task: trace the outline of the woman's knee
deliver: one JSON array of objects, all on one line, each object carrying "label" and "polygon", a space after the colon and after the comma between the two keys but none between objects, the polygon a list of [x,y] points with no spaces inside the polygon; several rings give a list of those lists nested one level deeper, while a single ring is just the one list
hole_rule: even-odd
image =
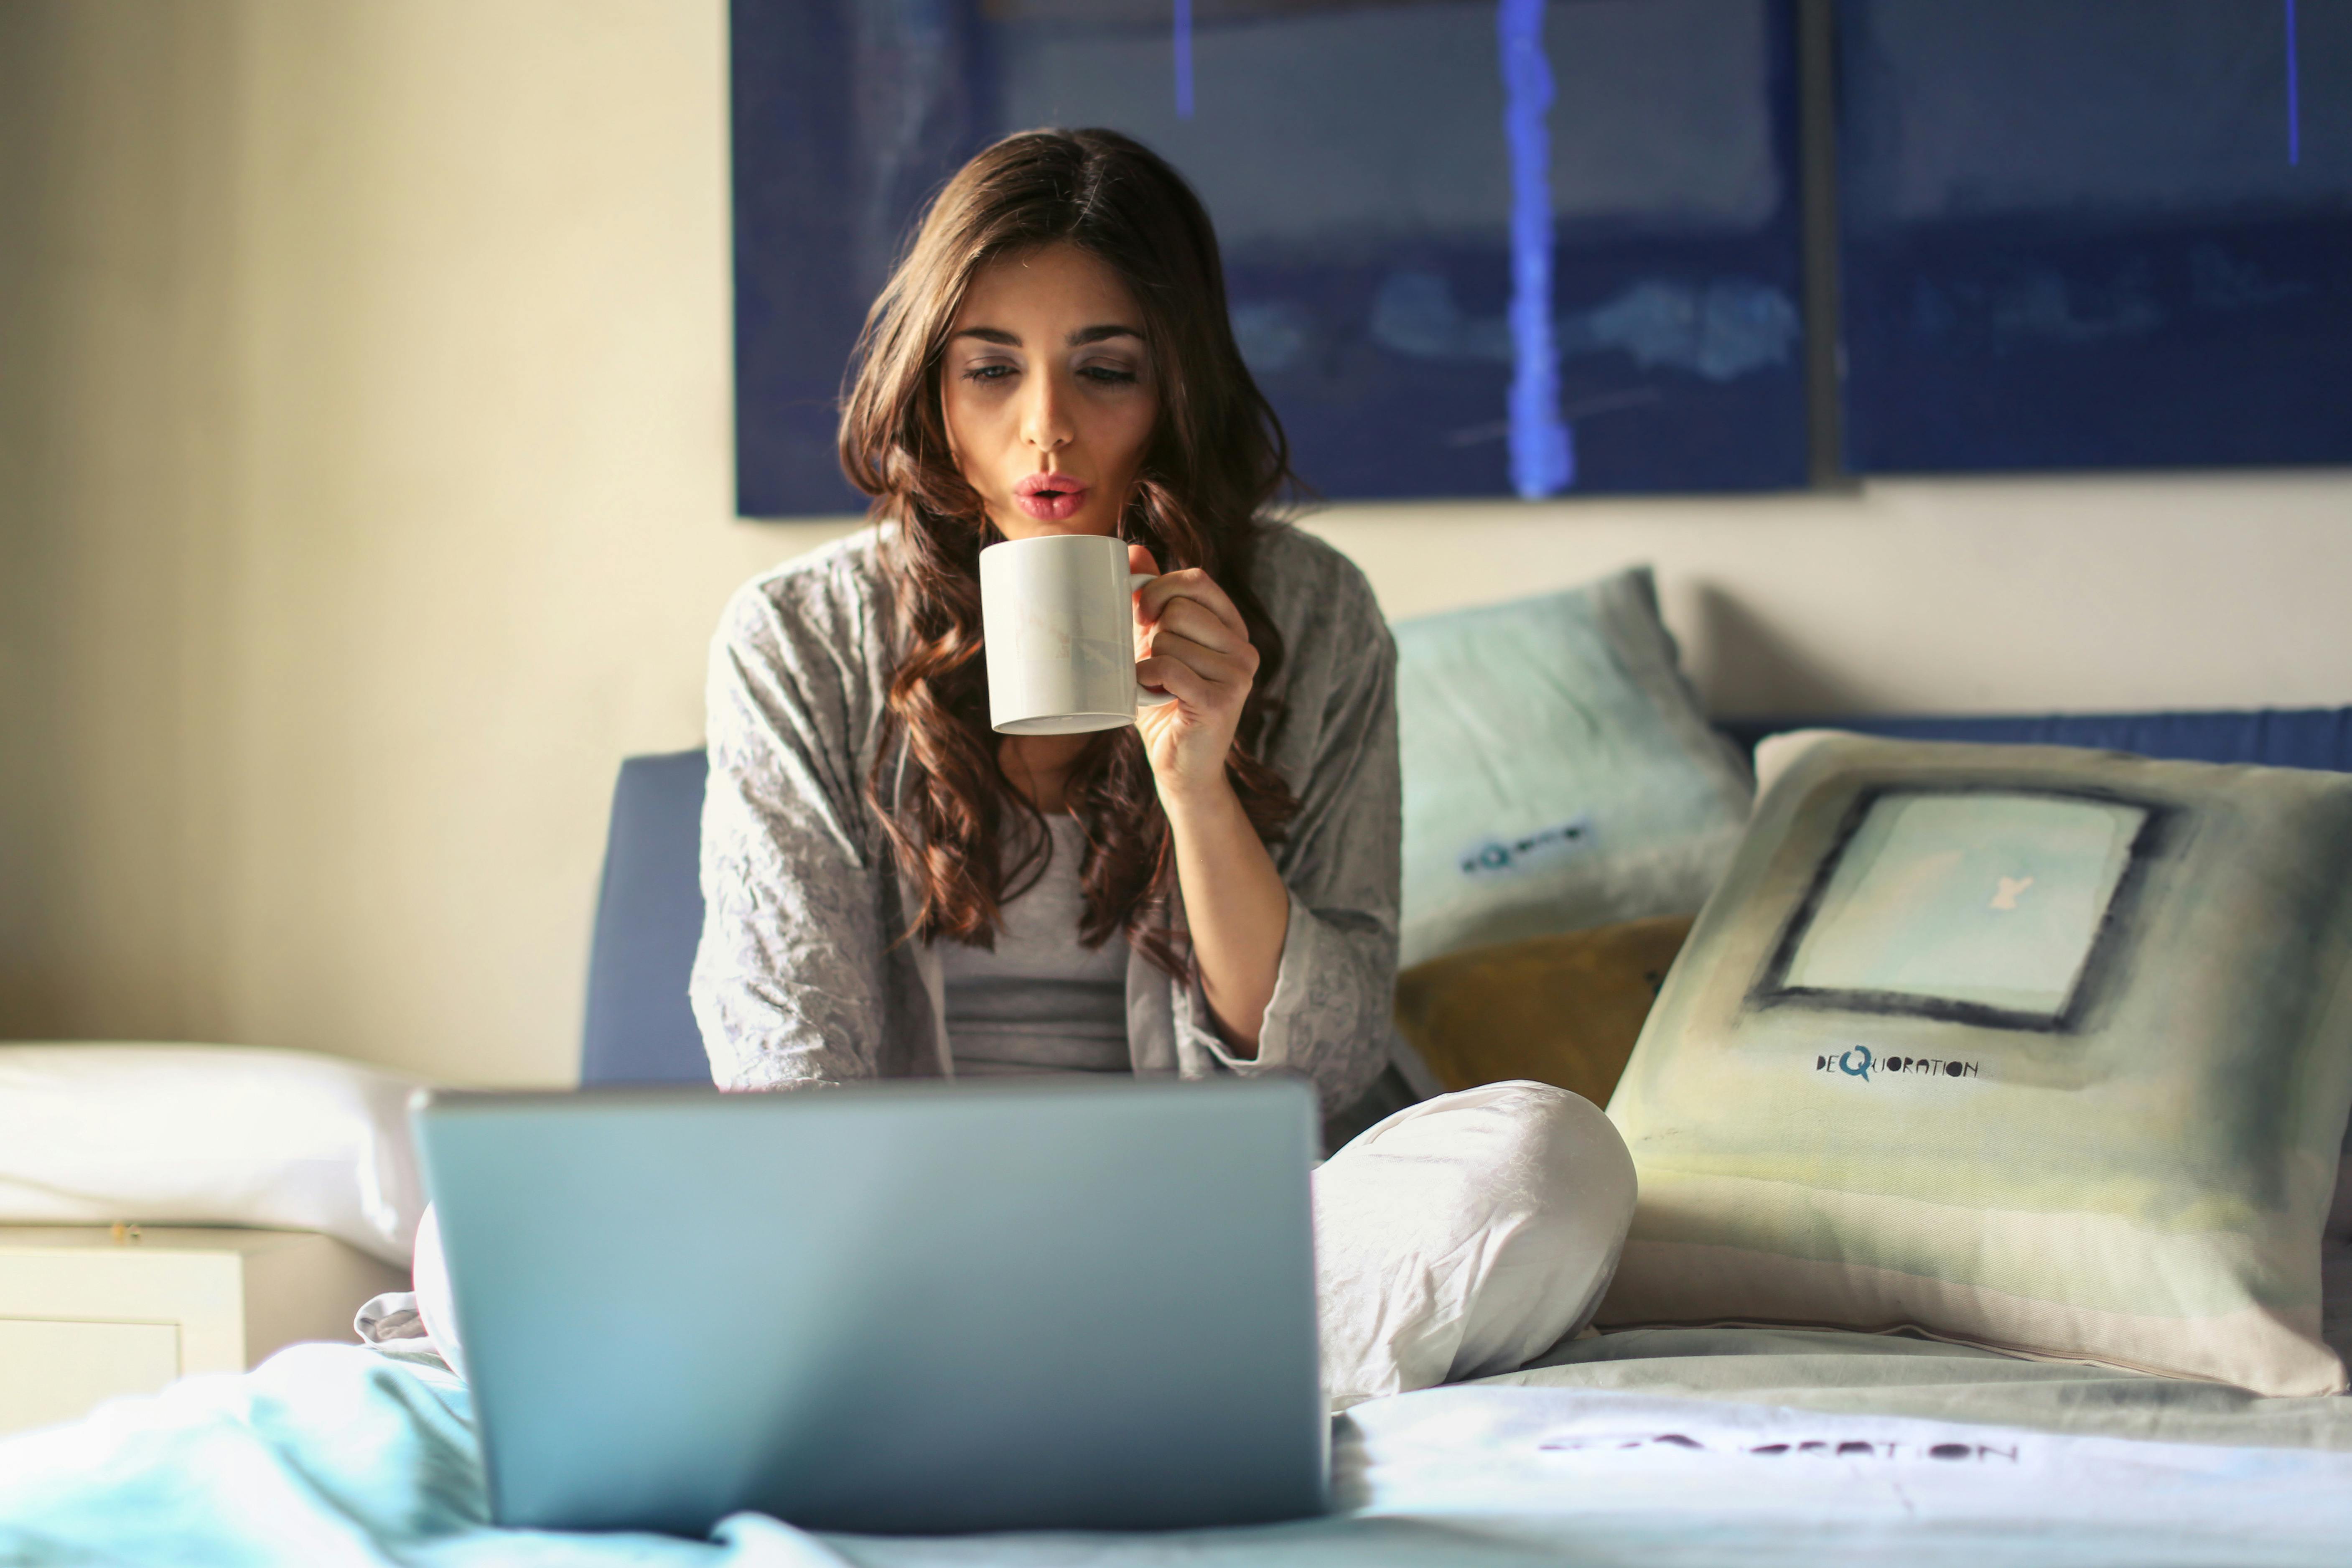
[{"label": "woman's knee", "polygon": [[1495,1095],[1484,1113],[1504,1123],[1495,1141],[1503,1179],[1551,1223],[1567,1226],[1576,1234],[1608,1238],[1612,1252],[1631,1223],[1636,1194],[1636,1173],[1622,1137],[1602,1110],[1577,1094],[1552,1085],[1516,1080],[1467,1092]]},{"label": "woman's knee", "polygon": [[1634,1170],[1622,1139],[1602,1110],[1568,1089],[1528,1080],[1510,1080],[1449,1094],[1410,1106],[1370,1128],[1334,1156],[1323,1171],[1349,1173],[1365,1165],[1410,1164],[1423,1183],[1436,1176],[1436,1186],[1491,1215],[1515,1208],[1580,1216],[1586,1226],[1621,1234],[1631,1220],[1635,1193]]},{"label": "woman's knee", "polygon": [[1635,1177],[1622,1140],[1601,1110],[1564,1089],[1515,1080],[1448,1095],[1403,1110],[1362,1133],[1317,1173],[1316,1201],[1328,1370],[1333,1374],[1335,1403],[1516,1367],[1590,1321],[1612,1276],[1633,1211]]},{"label": "woman's knee", "polygon": [[1630,1154],[1615,1127],[1599,1109],[1570,1092],[1540,1084],[1498,1086],[1526,1091],[1504,1101],[1515,1121],[1504,1184],[1513,1192],[1496,1215],[1500,1236],[1480,1288],[1473,1300],[1448,1380],[1494,1373],[1518,1367],[1591,1322],[1612,1278],[1634,1210],[1637,1179]]}]

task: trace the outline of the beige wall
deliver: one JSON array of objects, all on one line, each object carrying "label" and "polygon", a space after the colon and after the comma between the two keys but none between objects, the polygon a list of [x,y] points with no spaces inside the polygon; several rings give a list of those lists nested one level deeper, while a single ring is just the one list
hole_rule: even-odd
[{"label": "beige wall", "polygon": [[[620,756],[696,742],[702,642],[729,588],[842,525],[746,525],[731,519],[723,6],[717,2],[250,0],[125,6],[13,0],[0,15],[0,1037],[202,1038],[320,1047],[464,1081],[560,1082],[571,1076],[609,780]],[[1654,559],[1704,687],[1727,710],[2352,702],[2352,478],[2332,474],[1881,485],[1847,497],[1337,510],[1315,524],[1365,564],[1392,614],[1476,602]]]},{"label": "beige wall", "polygon": [[1628,561],[1656,563],[1668,613],[1703,692],[1723,712],[2107,710],[2352,704],[2352,470],[2231,475],[1912,481],[1870,485],[1853,494],[1471,508],[1358,508],[1333,514],[1320,529],[1367,568],[1392,617],[1568,582]]},{"label": "beige wall", "polygon": [[727,589],[808,534],[731,521],[722,9],[716,5],[162,4],[109,7],[62,2],[0,5],[0,210],[33,216],[0,226],[0,649],[7,679],[0,780],[0,1036],[157,1036],[318,1047],[465,1079],[562,1080],[571,1071],[603,815],[617,757],[698,738],[699,649]]}]

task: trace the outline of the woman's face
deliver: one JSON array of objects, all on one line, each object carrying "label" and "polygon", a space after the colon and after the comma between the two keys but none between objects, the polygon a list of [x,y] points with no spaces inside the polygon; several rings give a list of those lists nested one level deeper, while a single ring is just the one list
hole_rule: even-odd
[{"label": "woman's face", "polygon": [[940,374],[942,413],[952,454],[963,477],[983,500],[988,517],[1007,540],[1058,533],[1114,535],[1159,416],[1157,388],[1141,313],[1122,280],[1103,262],[1075,246],[1058,244],[995,260],[975,274],[950,330]]}]

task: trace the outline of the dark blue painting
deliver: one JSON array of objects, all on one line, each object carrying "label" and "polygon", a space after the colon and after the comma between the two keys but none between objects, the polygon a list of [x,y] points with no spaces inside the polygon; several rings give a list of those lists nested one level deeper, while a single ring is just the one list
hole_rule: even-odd
[{"label": "dark blue painting", "polygon": [[1045,124],[1111,126],[1168,156],[1202,195],[1221,232],[1237,337],[1289,435],[1302,478],[1330,499],[1612,493],[1794,487],[1807,477],[1792,0],[733,0],[738,509],[750,517],[844,511],[860,503],[838,475],[832,442],[840,377],[859,323],[923,201],[971,153],[1010,131]]},{"label": "dark blue painting", "polygon": [[1838,40],[1845,425],[1848,466],[1864,472],[2342,462],[2352,459],[2352,0],[1841,0]]}]

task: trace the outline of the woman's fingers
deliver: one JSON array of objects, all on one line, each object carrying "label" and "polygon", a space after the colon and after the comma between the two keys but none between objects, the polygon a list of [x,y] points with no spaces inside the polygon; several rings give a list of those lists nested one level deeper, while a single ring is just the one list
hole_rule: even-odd
[{"label": "woman's fingers", "polygon": [[1152,633],[1151,658],[1171,658],[1203,679],[1225,688],[1236,683],[1245,687],[1258,671],[1258,651],[1245,643],[1239,648],[1217,648],[1163,627]]},{"label": "woman's fingers", "polygon": [[1160,575],[1138,592],[1138,614],[1148,624],[1165,617],[1171,604],[1189,603],[1201,606],[1236,635],[1246,640],[1246,625],[1228,595],[1200,568],[1187,568]]},{"label": "woman's fingers", "polygon": [[1180,703],[1197,711],[1213,710],[1221,686],[1173,657],[1156,655],[1138,662],[1135,674],[1140,684],[1157,689],[1177,699]]},{"label": "woman's fingers", "polygon": [[1171,665],[1183,669],[1211,688],[1239,688],[1244,694],[1255,676],[1258,661],[1255,650],[1245,644],[1239,653],[1213,647],[1163,628],[1154,633],[1150,657],[1139,662],[1139,678],[1154,684],[1160,683],[1151,670]]},{"label": "woman's fingers", "polygon": [[[1137,592],[1136,613],[1139,650],[1149,650],[1135,667],[1138,680],[1174,697],[1181,708],[1215,727],[1230,728],[1239,716],[1262,658],[1249,639],[1246,626],[1229,596],[1201,569],[1188,568],[1159,575]],[[1129,547],[1130,570],[1148,570],[1150,557],[1140,546]]]},{"label": "woman's fingers", "polygon": [[1146,626],[1160,636],[1181,636],[1200,646],[1230,655],[1252,647],[1244,629],[1222,620],[1199,601],[1188,597],[1171,600],[1156,622],[1146,622]]}]

